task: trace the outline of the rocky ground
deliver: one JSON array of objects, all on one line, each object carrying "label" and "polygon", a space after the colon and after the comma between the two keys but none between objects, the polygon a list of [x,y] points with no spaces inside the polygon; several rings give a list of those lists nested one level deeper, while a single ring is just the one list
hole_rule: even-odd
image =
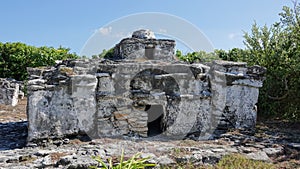
[{"label": "rocky ground", "polygon": [[0,168],[14,168],[18,169],[37,168],[88,168],[88,166],[97,164],[91,157],[96,155],[104,159],[112,157],[115,162],[119,158],[123,148],[126,160],[138,152],[141,152],[141,157],[151,156],[149,162],[158,164],[158,166],[170,166],[175,169],[180,164],[188,164],[193,167],[200,166],[204,167],[216,164],[224,155],[231,154],[241,154],[250,159],[259,160],[275,164],[276,168],[300,168],[300,125],[296,123],[274,122],[258,122],[256,133],[254,135],[241,131],[235,130],[225,133],[215,140],[203,141],[184,140],[164,141],[156,141],[149,139],[127,138],[120,139],[104,138],[90,141],[84,137],[70,138],[52,141],[46,140],[40,145],[32,144],[26,144],[27,129],[26,114],[26,100],[22,100],[19,105],[15,107],[0,105]]}]

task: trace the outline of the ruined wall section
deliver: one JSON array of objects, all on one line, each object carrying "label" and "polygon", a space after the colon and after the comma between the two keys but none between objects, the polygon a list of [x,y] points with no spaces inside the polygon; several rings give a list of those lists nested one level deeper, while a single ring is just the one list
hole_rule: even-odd
[{"label": "ruined wall section", "polygon": [[243,128],[254,129],[255,127],[257,115],[257,109],[256,105],[258,100],[259,89],[263,84],[264,76],[266,69],[260,66],[256,66],[248,67],[246,63],[240,62],[218,61],[214,61],[211,67],[211,81],[212,93],[214,96],[212,100],[212,106],[214,110],[214,114],[220,117],[218,127],[218,129],[239,128]]},{"label": "ruined wall section", "polygon": [[[47,68],[29,68],[28,71],[30,75],[28,83],[28,88],[27,116],[29,124],[28,129],[28,140],[31,140],[43,138],[51,138],[62,137],[68,135],[75,135],[86,130],[90,127],[90,123],[94,118],[96,104],[95,99],[95,89],[97,85],[95,77],[85,74],[86,71],[92,69],[86,65],[75,67],[69,67],[64,64],[59,64],[55,67]],[[82,117],[81,121],[77,120]],[[92,66],[91,62],[88,66]]]},{"label": "ruined wall section", "polygon": [[[104,60],[78,60],[74,61],[67,61],[55,67],[42,69],[32,68],[28,70],[30,77],[28,84],[28,101],[29,141],[40,138],[53,137],[74,134],[84,131],[93,137],[104,136],[115,136],[127,134],[138,135],[146,137],[148,134],[148,122],[149,114],[145,110],[146,106],[159,105],[163,106],[164,119],[161,127],[166,131],[166,135],[173,135],[186,134],[185,126],[190,129],[195,122],[195,119],[187,120],[191,113],[196,117],[201,106],[208,106],[209,101],[209,97],[204,97],[203,93],[209,92],[208,82],[196,80],[188,65],[184,64],[175,64],[163,62],[154,62],[138,63],[126,61],[121,63]],[[184,111],[186,115],[180,113],[185,107],[189,107],[189,111]],[[208,100],[205,102],[199,102],[200,97]],[[186,120],[185,124],[181,123]]]},{"label": "ruined wall section", "polygon": [[174,58],[175,41],[166,39],[155,39],[154,33],[149,30],[139,30],[134,32],[131,38],[125,38],[114,47],[114,55],[108,60],[72,60],[64,61],[51,68],[43,68],[29,69],[30,78],[28,84],[28,120],[29,124],[28,135],[28,141],[50,138],[62,137],[80,133],[87,133],[92,139],[107,136],[112,137],[125,135],[129,136],[158,137],[181,139],[188,137],[196,139],[209,139],[220,130],[226,130],[230,128],[244,128],[253,129],[256,122],[256,106],[259,88],[262,84],[264,69],[258,66],[249,67],[244,63],[240,63],[220,61],[214,61],[210,65],[196,64],[188,64],[178,61]]},{"label": "ruined wall section", "polygon": [[260,67],[247,67],[245,63],[240,63],[216,61],[209,66],[198,64],[191,65],[178,62],[148,61],[140,62],[125,60],[121,61],[97,60],[90,60],[77,60],[65,61],[51,68],[35,68],[28,69],[30,76],[28,84],[28,119],[29,125],[28,140],[32,141],[44,138],[54,138],[86,132],[92,139],[107,136],[119,136],[124,135],[133,136],[137,135],[145,137],[150,136],[150,122],[156,109],[162,112],[162,118],[158,126],[162,131],[161,135],[174,138],[183,138],[188,135],[197,138],[209,138],[215,129],[242,128],[254,128],[256,120],[256,106],[258,95],[258,90],[262,85],[262,78],[265,70]]}]

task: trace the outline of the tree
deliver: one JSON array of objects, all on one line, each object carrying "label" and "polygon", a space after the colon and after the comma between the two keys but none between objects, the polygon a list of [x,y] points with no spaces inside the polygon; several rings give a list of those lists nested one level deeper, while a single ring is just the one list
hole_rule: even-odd
[{"label": "tree", "polygon": [[52,47],[39,47],[39,48],[31,46],[18,42],[14,43],[0,43],[0,77],[13,78],[17,80],[23,80],[27,79],[28,74],[27,73],[27,67],[32,67],[49,66],[54,65],[56,60],[61,60],[73,58],[79,58],[76,54],[69,53],[70,49],[66,48],[60,47],[56,49]]},{"label": "tree", "polygon": [[266,77],[260,96],[260,102],[259,107],[261,111],[267,114],[271,114],[295,120],[300,120],[300,68],[300,4],[294,1],[294,9],[284,6],[283,8],[283,12],[280,13],[280,21],[274,24],[269,28],[266,26],[260,27],[255,23],[253,24],[251,33],[244,33],[244,43],[249,50],[249,54],[241,60],[248,62],[251,65],[260,65],[266,67],[268,71]]}]

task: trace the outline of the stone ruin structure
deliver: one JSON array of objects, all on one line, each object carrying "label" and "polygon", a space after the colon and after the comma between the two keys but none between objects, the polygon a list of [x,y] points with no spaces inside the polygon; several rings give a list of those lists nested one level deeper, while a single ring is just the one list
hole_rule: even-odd
[{"label": "stone ruin structure", "polygon": [[28,102],[27,111],[29,124],[28,129],[28,141],[34,141],[46,138],[54,138],[85,133],[92,138],[122,136],[161,137],[181,139],[187,137],[199,139],[209,138],[218,131],[233,128],[242,128],[251,129],[255,127],[257,111],[256,106],[259,90],[263,83],[264,68],[257,66],[249,67],[244,63],[217,61],[206,64],[189,64],[177,61],[174,56],[175,40],[156,39],[150,34],[144,36],[142,31],[133,33],[133,37],[124,39],[114,47],[114,57],[110,59],[95,59],[65,60],[53,67],[43,68],[28,68],[30,78],[28,82]]},{"label": "stone ruin structure", "polygon": [[16,106],[18,102],[19,98],[21,98],[21,100],[24,96],[24,94],[21,90],[21,82],[19,82],[13,79],[7,78],[0,78],[0,104],[10,105],[12,106]]}]

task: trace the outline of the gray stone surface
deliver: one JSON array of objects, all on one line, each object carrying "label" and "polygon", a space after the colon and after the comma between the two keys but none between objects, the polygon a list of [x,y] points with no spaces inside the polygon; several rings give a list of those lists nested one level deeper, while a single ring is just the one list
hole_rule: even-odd
[{"label": "gray stone surface", "polygon": [[283,147],[279,146],[280,147],[272,148],[264,148],[263,151],[269,156],[274,156],[278,155],[278,154],[283,152]]},{"label": "gray stone surface", "polygon": [[267,152],[261,151],[256,151],[258,152],[253,152],[249,153],[246,155],[249,159],[263,161],[270,162],[271,160],[266,153]]}]

